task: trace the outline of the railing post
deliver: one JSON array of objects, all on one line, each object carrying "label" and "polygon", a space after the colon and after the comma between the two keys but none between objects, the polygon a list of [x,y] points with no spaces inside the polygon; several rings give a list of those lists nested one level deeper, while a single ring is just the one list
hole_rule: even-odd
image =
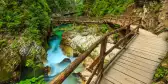
[{"label": "railing post", "polygon": [[99,84],[103,76],[104,68],[103,69],[105,56],[106,51],[107,41],[108,37],[107,37],[102,41],[101,45],[100,56],[101,60],[100,58],[100,66],[98,72],[99,75],[100,73],[100,77],[97,77],[97,82],[96,80],[97,84]]},{"label": "railing post", "polygon": [[[103,68],[105,56],[106,48],[107,41],[107,37],[105,37],[101,44],[100,54],[99,58],[98,56],[99,61],[95,69],[93,70],[92,75],[91,75],[86,83],[87,84],[89,84],[91,81],[93,77],[96,73],[98,70],[98,74],[102,75],[100,77],[100,78],[95,79],[100,81],[102,76],[103,76],[103,71],[105,70],[102,70]],[[96,80],[96,82],[97,82],[97,81]]]},{"label": "railing post", "polygon": [[[125,35],[127,35],[130,31],[130,25],[126,27],[126,30]],[[122,46],[126,45],[128,38],[125,38],[124,42],[123,40],[123,45]]]},{"label": "railing post", "polygon": [[102,42],[101,45],[100,54],[100,58],[103,58],[101,59],[100,59],[101,65],[99,69],[100,72],[103,67],[105,56],[104,57],[106,50],[107,40],[107,36]]},{"label": "railing post", "polygon": [[140,18],[138,27],[136,33],[139,34],[139,28],[142,27],[142,18]]}]

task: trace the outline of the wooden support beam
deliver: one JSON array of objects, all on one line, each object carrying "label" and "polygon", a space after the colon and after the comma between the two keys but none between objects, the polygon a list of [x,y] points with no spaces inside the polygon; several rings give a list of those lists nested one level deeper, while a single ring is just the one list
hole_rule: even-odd
[{"label": "wooden support beam", "polygon": [[[96,18],[82,17],[68,17],[64,18],[66,17],[60,18],[62,17],[53,18],[52,21],[53,24],[60,23],[80,23],[85,24],[83,23],[87,24],[89,23],[93,24],[91,23],[98,24],[104,24],[109,23],[114,24],[118,24],[123,26],[127,24],[126,23],[128,21],[130,22],[128,23],[127,23],[128,24],[135,21],[131,20],[131,17],[126,16],[127,18],[127,21],[126,22],[125,22],[122,21],[126,19],[122,16],[119,17],[106,17],[95,19]],[[135,17],[137,21],[139,18],[139,17]]]},{"label": "wooden support beam", "polygon": [[95,66],[99,61],[100,60],[100,56],[98,56],[93,62],[87,69],[88,70],[91,72]]},{"label": "wooden support beam", "polygon": [[105,55],[107,43],[107,38],[106,36],[105,40],[102,41],[100,53],[100,66],[98,70],[98,72],[100,75],[99,80],[95,82],[97,82],[99,84],[101,79],[102,78],[104,69],[103,70],[104,65],[103,67],[104,63]]}]

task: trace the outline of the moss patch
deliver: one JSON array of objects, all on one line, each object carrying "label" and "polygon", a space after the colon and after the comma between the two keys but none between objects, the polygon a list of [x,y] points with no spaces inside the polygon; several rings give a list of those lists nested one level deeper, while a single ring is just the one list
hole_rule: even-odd
[{"label": "moss patch", "polygon": [[158,82],[165,82],[163,83],[167,84],[168,80],[168,53],[167,56],[165,58],[158,67],[154,75],[154,84]]}]

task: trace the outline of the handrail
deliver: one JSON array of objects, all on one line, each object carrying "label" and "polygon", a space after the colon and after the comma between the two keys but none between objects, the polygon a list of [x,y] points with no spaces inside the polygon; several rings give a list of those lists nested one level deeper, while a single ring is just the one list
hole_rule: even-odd
[{"label": "handrail", "polygon": [[[129,37],[131,34],[135,33],[135,30],[137,30],[136,32],[140,31],[139,30],[139,26],[138,28],[136,28],[130,32],[115,45],[106,52],[106,47],[105,47],[107,42],[106,41],[108,37],[109,36],[117,32],[120,32],[121,30],[128,29],[128,26],[130,29],[130,25],[134,23],[135,22],[137,22],[135,21],[131,23],[130,24],[115,30],[106,34],[97,41],[92,45],[91,44],[91,48],[90,46],[87,51],[86,51],[80,55],[65,69],[55,78],[49,83],[52,84],[62,84],[63,81],[72,73],[83,60],[85,60],[86,56],[87,58],[91,52],[101,43],[101,52],[99,58],[100,56],[100,60],[98,61],[96,69],[95,68],[92,74],[87,82],[87,84],[89,84],[93,77],[97,71],[98,68],[98,72],[102,74],[103,72],[104,71],[100,69],[103,69],[104,60],[105,56],[109,53],[115,48],[120,45],[124,40],[125,42],[125,39]],[[138,21],[142,20],[140,19],[138,20],[137,21]]]},{"label": "handrail", "polygon": [[[130,33],[127,34],[127,35],[117,42],[113,47],[110,48],[108,51],[105,52],[103,55],[104,55],[104,58],[103,57],[100,57],[100,60],[103,61],[103,62],[101,62],[100,61],[97,63],[97,65],[92,74],[89,78],[86,84],[89,84],[91,80],[93,75],[95,74],[98,68],[99,67],[100,68],[100,63],[104,64],[104,58],[105,58],[105,56],[107,56],[111,51],[120,45],[123,41],[130,36],[131,34],[133,34],[135,31],[138,31],[139,27],[138,27],[132,30]],[[99,72],[99,74],[102,74],[105,68],[104,67],[101,67],[102,70]],[[109,64],[105,66],[106,68]],[[96,81],[99,82],[99,81]],[[101,77],[100,78],[101,79]],[[97,80],[99,80],[97,79]],[[100,75],[101,76],[101,75]]]},{"label": "handrail", "polygon": [[116,16],[114,17],[103,17],[99,18],[87,17],[54,17],[52,20],[52,21],[55,25],[56,22],[57,24],[60,23],[58,24],[63,23],[81,23],[85,24],[88,23],[86,24],[91,23],[102,24],[106,23],[104,24],[108,23],[117,24],[123,25],[124,23],[124,26],[127,21],[129,25],[130,21],[135,22],[132,20],[136,20],[141,18],[139,17],[137,17],[133,16],[135,17],[131,16],[133,17],[125,16],[126,17],[122,16]]}]

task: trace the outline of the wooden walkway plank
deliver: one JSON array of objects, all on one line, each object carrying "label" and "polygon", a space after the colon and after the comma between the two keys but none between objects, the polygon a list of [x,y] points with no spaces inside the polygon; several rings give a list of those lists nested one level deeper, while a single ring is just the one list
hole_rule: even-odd
[{"label": "wooden walkway plank", "polygon": [[137,41],[131,44],[133,45],[131,46],[135,45],[133,46],[139,45],[143,45],[144,47],[147,46],[152,48],[152,47],[157,49],[158,48],[159,48],[165,51],[164,49],[168,47],[166,45],[168,44],[156,44],[158,43],[154,44],[149,42],[144,41],[144,43],[141,42],[143,41]]},{"label": "wooden walkway plank", "polygon": [[[113,68],[122,67],[128,70],[130,70],[130,71],[145,77],[149,79],[152,79],[153,75],[153,74],[142,70],[128,65],[118,62],[116,63],[116,67],[114,66]],[[149,69],[149,71],[150,71],[150,70]]]},{"label": "wooden walkway plank", "polygon": [[150,65],[155,66],[159,65],[159,63],[157,62],[146,59],[136,56],[130,54],[128,57],[128,55],[124,55],[121,57],[128,59],[132,59],[136,61],[142,62]]},{"label": "wooden walkway plank", "polygon": [[[165,41],[163,39],[155,35],[154,36],[150,36],[142,34],[140,34],[139,38],[149,39],[149,41],[154,40],[159,41],[157,40]],[[163,41],[163,43],[164,43],[164,42]]]},{"label": "wooden walkway plank", "polygon": [[[127,52],[135,55],[142,54],[148,56],[156,57],[157,58],[161,58],[165,56],[163,55],[158,54],[145,51],[143,51],[136,49],[138,50],[134,49],[128,49],[126,53],[127,53]],[[138,54],[135,54],[136,53]]]},{"label": "wooden walkway plank", "polygon": [[149,52],[154,53],[161,54],[165,55],[167,53],[164,51],[160,51],[153,48],[145,47],[133,46],[135,47],[129,46],[132,48],[134,48],[140,50]]},{"label": "wooden walkway plank", "polygon": [[[104,78],[103,78],[100,83],[105,84],[121,84],[119,83],[114,83]],[[114,81],[114,80],[113,79],[113,81]]]},{"label": "wooden walkway plank", "polygon": [[[148,67],[148,68],[143,66],[129,61],[123,60],[118,59],[120,60],[116,61],[130,66],[131,66],[142,70],[150,73],[154,73],[152,72],[150,72],[153,71],[155,71],[155,69]],[[150,70],[152,70],[150,71],[149,70]]]},{"label": "wooden walkway plank", "polygon": [[[166,56],[168,48],[168,43],[164,40],[153,34],[152,33],[142,29],[140,29],[140,33],[139,34],[131,43],[126,49],[123,53],[119,54],[120,56],[120,58],[114,62],[113,66],[109,66],[109,68],[106,73],[105,73],[103,78],[106,78],[115,84],[119,84],[112,81],[117,81],[123,84],[151,84],[152,82],[153,76],[157,67],[163,58]],[[100,84],[105,84],[103,83],[102,83]]]},{"label": "wooden walkway plank", "polygon": [[149,56],[145,56],[145,54],[136,54],[136,52],[127,52],[127,51],[123,54],[125,55],[129,55],[130,54],[136,56],[137,56],[150,60],[154,61],[159,63],[161,61],[158,57],[147,55]]},{"label": "wooden walkway plank", "polygon": [[164,44],[162,45],[166,44],[168,43],[165,43],[163,39],[155,39],[157,38],[153,39],[155,38],[151,39],[153,38],[148,38],[139,36],[136,40],[137,41],[145,42],[154,44],[158,45],[157,44],[161,45]]},{"label": "wooden walkway plank", "polygon": [[[110,77],[104,77],[104,81],[108,81],[115,84],[122,84],[122,83]],[[104,84],[106,83],[102,82],[100,82]]]},{"label": "wooden walkway plank", "polygon": [[[134,78],[135,77],[131,77],[126,74],[123,73],[119,71],[112,68],[111,68],[107,74],[106,73],[105,77],[110,77],[108,78],[114,79],[121,82],[123,84],[146,84],[144,82]],[[104,84],[103,82],[102,84]]]},{"label": "wooden walkway plank", "polygon": [[136,64],[138,64],[142,66],[147,67],[156,68],[156,66],[146,63],[145,63],[141,61],[139,61],[132,59],[122,56],[120,59],[132,62]]},{"label": "wooden walkway plank", "polygon": [[158,39],[153,40],[141,38],[137,38],[135,42],[133,43],[141,43],[139,42],[146,44],[150,44],[155,45],[159,46],[157,45],[163,46],[168,45],[168,44],[163,41],[165,40],[160,40],[156,41],[154,41]]},{"label": "wooden walkway plank", "polygon": [[168,47],[164,46],[166,45],[162,46],[159,45],[158,47],[158,44],[156,45],[150,43],[144,42],[144,43],[137,41],[137,42],[131,45],[131,46],[144,45],[146,47],[155,48],[157,50],[161,50],[166,51],[164,50]]},{"label": "wooden walkway plank", "polygon": [[116,70],[117,70],[129,76],[134,78],[135,79],[139,79],[137,80],[141,81],[145,83],[149,83],[151,81],[151,77],[149,80],[149,78],[142,75],[143,74],[145,73],[140,74],[135,72],[134,72],[130,69],[129,69],[119,66],[118,67],[117,65],[112,68]]},{"label": "wooden walkway plank", "polygon": [[[126,52],[130,53],[137,55],[142,54],[148,56],[150,56],[158,58],[162,58],[166,55],[165,54],[161,54],[155,53],[149,51],[139,50],[135,48],[131,48],[126,51]],[[137,54],[135,54],[135,53],[136,53]]]}]

